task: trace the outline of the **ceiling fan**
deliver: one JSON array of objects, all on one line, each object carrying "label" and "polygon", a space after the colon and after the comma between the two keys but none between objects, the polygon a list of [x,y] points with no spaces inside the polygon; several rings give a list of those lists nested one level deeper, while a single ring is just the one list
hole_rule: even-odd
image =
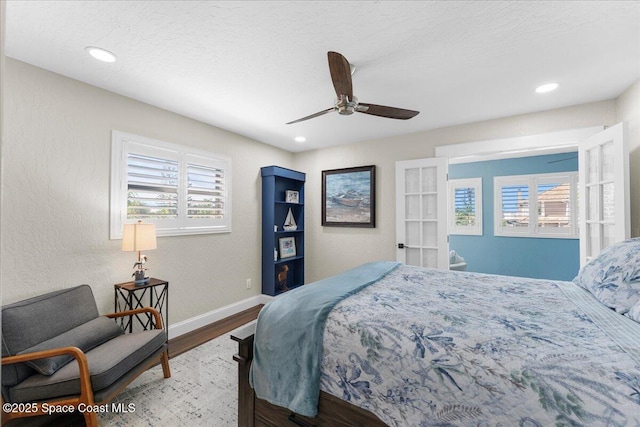
[{"label": "ceiling fan", "polygon": [[330,73],[337,97],[334,107],[313,114],[287,123],[285,124],[293,124],[320,116],[335,111],[342,115],[350,115],[357,112],[383,117],[404,120],[410,119],[420,113],[416,111],[392,107],[365,103],[360,103],[357,98],[353,96],[351,72],[350,64],[344,56],[339,53],[330,51],[328,54],[328,58]]}]

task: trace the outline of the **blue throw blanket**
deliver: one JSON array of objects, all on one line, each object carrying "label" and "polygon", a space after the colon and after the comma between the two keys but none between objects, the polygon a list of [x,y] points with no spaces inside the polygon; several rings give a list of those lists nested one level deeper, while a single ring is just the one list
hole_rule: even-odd
[{"label": "blue throw blanket", "polygon": [[[312,417],[316,415],[319,395],[323,335],[327,316],[336,304],[380,279],[400,265],[396,262],[385,261],[366,264],[338,275],[300,287],[279,296],[264,306],[259,315],[254,344],[254,355],[250,375],[250,383],[258,397],[278,406],[285,407],[301,415]],[[277,384],[287,384],[287,387],[278,387]]]}]

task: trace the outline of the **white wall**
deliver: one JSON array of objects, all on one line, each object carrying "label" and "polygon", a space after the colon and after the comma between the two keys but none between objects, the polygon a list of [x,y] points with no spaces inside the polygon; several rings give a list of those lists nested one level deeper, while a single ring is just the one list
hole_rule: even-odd
[{"label": "white wall", "polygon": [[[12,59],[7,57],[4,96],[5,116],[4,143],[5,169],[2,184],[4,195],[2,206],[2,304],[8,303],[52,290],[87,283],[92,285],[101,313],[113,312],[113,284],[129,280],[136,254],[120,251],[120,240],[109,240],[109,189],[111,129],[117,130],[212,151],[232,158],[233,180],[233,233],[158,238],[158,249],[148,252],[150,275],[170,281],[169,319],[172,324],[259,294],[261,198],[260,167],[273,164],[292,167],[293,155],[287,152]],[[251,290],[246,290],[245,279],[250,277],[255,285]]]},{"label": "white wall", "polygon": [[[395,260],[395,161],[430,157],[434,156],[436,146],[441,145],[539,134],[598,125],[611,125],[616,123],[616,101],[610,100],[532,114],[522,115],[433,130],[396,138],[391,138],[301,153],[295,155],[295,169],[308,173],[305,197],[306,211],[305,226],[306,282],[314,281],[369,261],[386,259]],[[322,227],[320,215],[321,205],[321,170],[365,165],[376,164],[377,184],[376,188],[377,224],[375,229]],[[384,120],[373,116],[372,120]]]}]

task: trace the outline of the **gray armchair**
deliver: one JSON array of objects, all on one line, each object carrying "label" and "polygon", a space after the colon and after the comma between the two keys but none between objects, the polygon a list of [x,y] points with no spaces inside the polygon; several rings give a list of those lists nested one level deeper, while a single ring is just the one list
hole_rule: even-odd
[{"label": "gray armchair", "polygon": [[[96,412],[81,410],[89,406],[106,404],[111,400],[141,373],[158,363],[162,364],[164,378],[170,378],[170,371],[167,348],[167,338],[160,315],[155,309],[148,307],[100,316],[90,286],[83,285],[53,292],[2,307],[2,402],[14,404],[8,413],[3,404],[2,423],[15,418],[45,414],[43,410],[58,405],[71,405],[83,413],[87,426],[98,427]],[[153,317],[155,329],[125,334],[112,318],[143,313]]]}]

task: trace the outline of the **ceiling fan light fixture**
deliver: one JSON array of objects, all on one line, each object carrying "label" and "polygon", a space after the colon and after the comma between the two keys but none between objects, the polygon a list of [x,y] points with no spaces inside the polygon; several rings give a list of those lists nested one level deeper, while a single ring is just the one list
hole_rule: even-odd
[{"label": "ceiling fan light fixture", "polygon": [[93,46],[89,46],[85,48],[86,52],[94,58],[101,61],[111,63],[116,61],[116,55],[109,51],[98,47]]},{"label": "ceiling fan light fixture", "polygon": [[559,87],[558,83],[547,83],[549,84],[544,84],[537,87],[536,90],[537,93],[547,93],[555,90]]}]

